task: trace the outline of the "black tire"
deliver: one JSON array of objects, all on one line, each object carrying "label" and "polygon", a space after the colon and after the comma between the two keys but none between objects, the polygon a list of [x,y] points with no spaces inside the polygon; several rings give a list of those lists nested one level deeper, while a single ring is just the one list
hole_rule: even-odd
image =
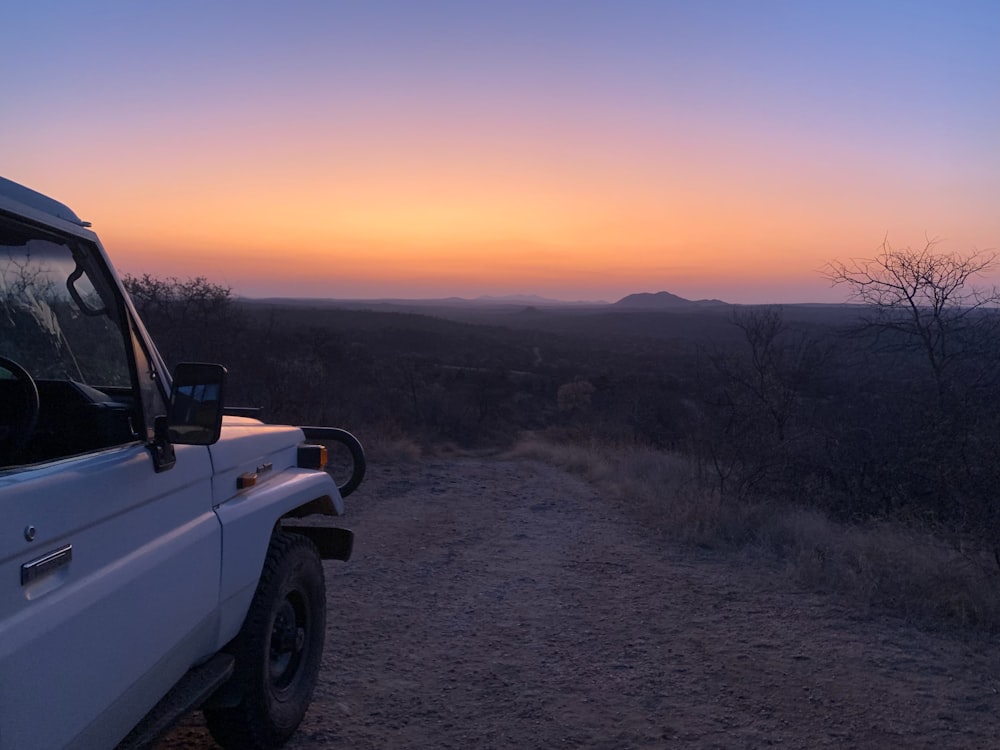
[{"label": "black tire", "polygon": [[235,688],[240,697],[237,706],[204,709],[207,725],[214,739],[225,748],[251,750],[279,747],[296,731],[309,706],[320,668],[326,625],[325,581],[319,553],[313,543],[303,535],[276,531],[271,540],[260,581],[242,629],[227,649],[235,656],[235,668],[230,687]]}]

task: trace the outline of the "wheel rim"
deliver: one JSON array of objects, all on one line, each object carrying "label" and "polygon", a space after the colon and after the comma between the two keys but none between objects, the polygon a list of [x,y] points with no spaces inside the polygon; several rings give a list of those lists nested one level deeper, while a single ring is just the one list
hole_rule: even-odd
[{"label": "wheel rim", "polygon": [[295,682],[308,649],[308,606],[304,597],[297,590],[289,593],[279,605],[275,614],[270,641],[269,678],[272,687],[279,692],[286,690]]}]

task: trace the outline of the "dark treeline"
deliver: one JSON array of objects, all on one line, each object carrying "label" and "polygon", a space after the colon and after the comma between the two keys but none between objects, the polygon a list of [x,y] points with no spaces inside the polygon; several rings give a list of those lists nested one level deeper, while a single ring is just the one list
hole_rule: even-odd
[{"label": "dark treeline", "polygon": [[[343,426],[359,434],[405,437],[426,445],[509,446],[525,431],[545,431],[555,439],[656,447],[690,456],[703,486],[731,502],[785,502],[817,507],[846,520],[888,518],[919,521],[993,545],[1000,527],[1000,389],[996,309],[976,308],[959,322],[941,319],[928,325],[948,325],[944,367],[933,359],[925,341],[897,325],[878,325],[870,306],[823,311],[770,307],[734,307],[724,311],[686,312],[685,330],[677,332],[676,312],[633,314],[636,334],[605,333],[585,311],[561,319],[555,332],[548,313],[535,311],[506,325],[468,324],[426,315],[264,304],[236,300],[229,290],[204,280],[127,278],[132,297],[167,361],[218,361],[230,368],[229,404],[261,407],[265,421]],[[648,335],[658,323],[675,331],[669,338]]]}]

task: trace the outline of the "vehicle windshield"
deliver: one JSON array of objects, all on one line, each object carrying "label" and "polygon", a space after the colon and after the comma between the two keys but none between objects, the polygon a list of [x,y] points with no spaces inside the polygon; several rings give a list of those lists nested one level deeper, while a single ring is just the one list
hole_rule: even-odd
[{"label": "vehicle windshield", "polygon": [[22,466],[132,443],[142,438],[143,418],[132,375],[131,341],[121,301],[95,244],[56,234],[0,214],[0,469]]},{"label": "vehicle windshield", "polygon": [[15,361],[35,379],[70,380],[96,387],[128,387],[130,375],[119,310],[108,282],[94,266],[95,249],[75,240],[44,232],[28,225],[0,217],[0,356]]}]

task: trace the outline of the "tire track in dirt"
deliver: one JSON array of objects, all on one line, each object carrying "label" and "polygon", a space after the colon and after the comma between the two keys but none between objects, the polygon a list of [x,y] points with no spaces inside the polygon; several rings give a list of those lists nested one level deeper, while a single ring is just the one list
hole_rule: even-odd
[{"label": "tire track in dirt", "polygon": [[[329,626],[323,670],[311,710],[288,748],[670,748],[850,747],[859,748],[1000,748],[1000,657],[993,641],[923,632],[893,620],[860,617],[829,598],[802,593],[768,572],[663,543],[582,481],[538,462],[461,458],[372,467],[364,487],[348,499],[345,521],[357,534],[354,558],[346,564],[327,563]],[[215,747],[197,714],[163,740],[162,749]]]}]

